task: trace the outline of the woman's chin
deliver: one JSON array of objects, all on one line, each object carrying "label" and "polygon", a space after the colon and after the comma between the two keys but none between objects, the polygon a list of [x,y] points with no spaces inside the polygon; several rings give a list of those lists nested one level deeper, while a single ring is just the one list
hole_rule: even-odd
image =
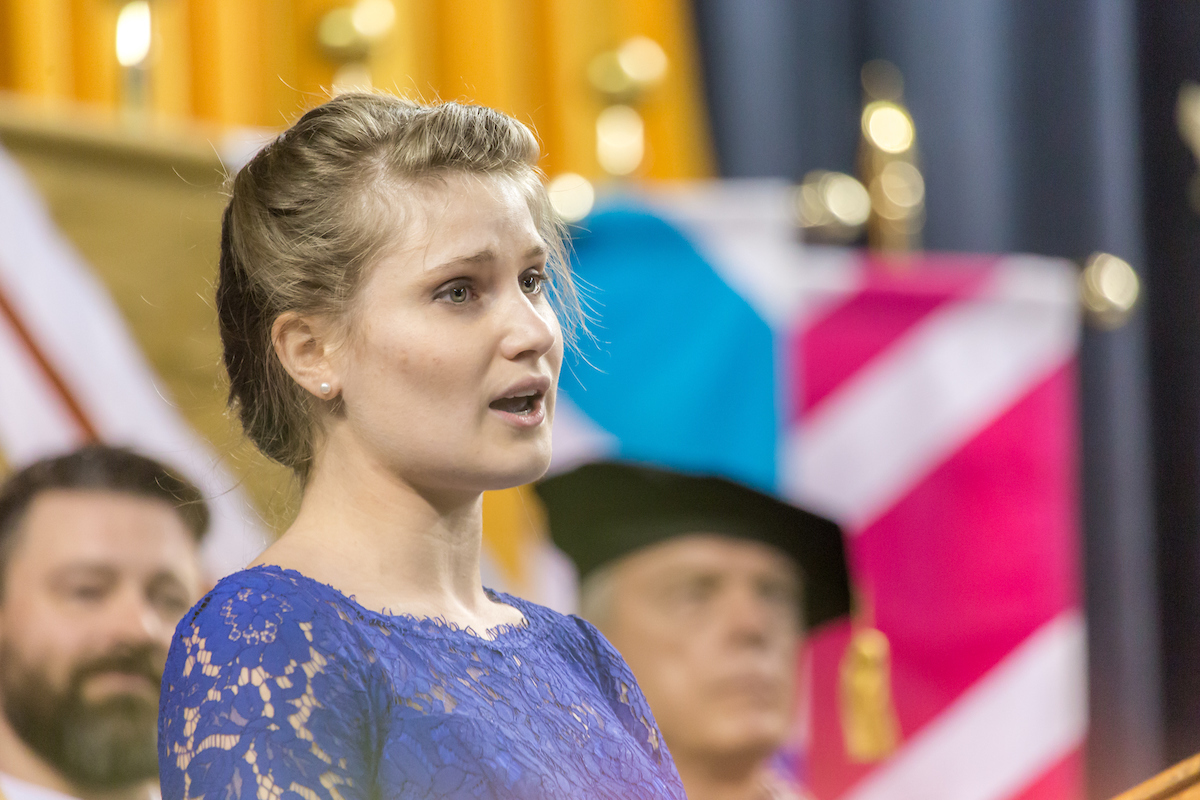
[{"label": "woman's chin", "polygon": [[550,459],[548,455],[544,458],[539,458],[520,465],[508,464],[495,477],[493,489],[506,489],[535,482],[544,476],[549,467]]},{"label": "woman's chin", "polygon": [[547,442],[546,447],[528,448],[519,448],[519,452],[511,452],[494,462],[495,468],[487,482],[489,490],[499,490],[524,485],[540,479],[550,467],[551,452]]}]

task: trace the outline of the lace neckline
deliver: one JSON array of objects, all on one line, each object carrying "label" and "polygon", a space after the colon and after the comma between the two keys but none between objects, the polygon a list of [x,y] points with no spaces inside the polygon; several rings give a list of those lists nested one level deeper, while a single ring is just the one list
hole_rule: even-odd
[{"label": "lace neckline", "polygon": [[[261,564],[243,569],[240,573],[273,574],[297,584],[307,585],[336,604],[345,607],[358,618],[370,624],[380,625],[404,634],[433,639],[464,638],[474,644],[516,646],[524,644],[532,633],[534,615],[530,613],[530,604],[519,598],[485,587],[484,590],[493,601],[515,608],[524,618],[522,623],[507,623],[489,628],[482,636],[469,626],[462,627],[441,617],[420,617],[406,613],[392,613],[386,609],[379,611],[368,608],[357,601],[354,595],[348,595],[335,587],[308,576],[294,569],[271,564]],[[222,581],[234,578],[237,572]]]}]

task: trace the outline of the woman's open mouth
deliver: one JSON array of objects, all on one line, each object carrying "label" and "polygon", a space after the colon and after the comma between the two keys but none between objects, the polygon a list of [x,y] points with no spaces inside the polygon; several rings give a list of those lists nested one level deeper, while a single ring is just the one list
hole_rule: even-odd
[{"label": "woman's open mouth", "polygon": [[528,394],[498,399],[489,405],[493,409],[513,414],[527,414],[532,412],[540,399],[540,393],[535,391]]},{"label": "woman's open mouth", "polygon": [[509,422],[522,427],[531,427],[539,424],[545,419],[544,406],[544,391],[529,389],[517,392],[512,395],[500,398],[491,402],[489,408],[497,412]]}]

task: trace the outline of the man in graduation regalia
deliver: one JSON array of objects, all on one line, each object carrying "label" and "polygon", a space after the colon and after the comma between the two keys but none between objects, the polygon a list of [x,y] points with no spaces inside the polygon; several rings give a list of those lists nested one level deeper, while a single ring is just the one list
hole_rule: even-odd
[{"label": "man in graduation regalia", "polygon": [[692,800],[802,797],[803,793],[770,766],[793,729],[798,692],[796,681],[797,652],[806,629],[849,613],[851,596],[841,532],[837,524],[735,483],[716,477],[690,476],[648,467],[603,461],[542,481],[536,489],[545,506],[553,540],[575,563],[581,576],[580,610],[626,658],[648,700]]}]

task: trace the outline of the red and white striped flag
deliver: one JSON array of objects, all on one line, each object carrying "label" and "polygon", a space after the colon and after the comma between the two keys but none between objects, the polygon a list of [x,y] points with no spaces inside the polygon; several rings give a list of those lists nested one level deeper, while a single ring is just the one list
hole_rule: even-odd
[{"label": "red and white striped flag", "polygon": [[846,626],[817,637],[812,648],[814,738],[810,755],[810,781],[818,796],[876,800],[1044,800],[1082,797],[1081,751],[1086,728],[1085,636],[1079,598],[1075,356],[1078,326],[1074,267],[1066,263],[1038,258],[927,255],[901,266],[863,257],[844,264],[838,290],[820,295],[789,336],[787,354],[797,383],[789,411],[787,488],[794,499],[841,519],[849,536],[853,574],[872,602],[875,622],[891,641],[893,691],[904,736],[900,751],[880,765],[849,764],[839,743],[836,698],[838,663],[849,635]]}]

